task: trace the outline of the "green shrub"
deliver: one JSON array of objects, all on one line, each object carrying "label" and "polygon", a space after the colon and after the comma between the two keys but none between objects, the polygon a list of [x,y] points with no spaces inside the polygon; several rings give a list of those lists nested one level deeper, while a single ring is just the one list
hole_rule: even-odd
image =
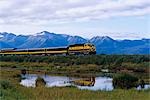
[{"label": "green shrub", "polygon": [[3,89],[8,89],[12,88],[12,85],[9,81],[5,80],[0,80],[0,88]]},{"label": "green shrub", "polygon": [[45,80],[43,78],[39,77],[36,79],[36,87],[39,87],[47,85],[46,84]]},{"label": "green shrub", "polygon": [[127,74],[121,74],[123,75],[119,75],[113,78],[113,84],[114,88],[128,89],[133,88],[131,87],[136,87],[137,86],[138,78],[134,76]]}]

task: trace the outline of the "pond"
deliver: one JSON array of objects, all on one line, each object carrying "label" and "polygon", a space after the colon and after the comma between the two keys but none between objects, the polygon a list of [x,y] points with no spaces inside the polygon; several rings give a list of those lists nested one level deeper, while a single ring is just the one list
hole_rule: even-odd
[{"label": "pond", "polygon": [[[80,89],[97,90],[101,90],[110,91],[114,89],[112,81],[113,81],[113,79],[109,77],[103,76],[104,77],[98,76],[100,77],[84,78],[69,77],[65,76],[57,76],[45,75],[29,74],[25,74],[27,75],[22,75],[22,79],[20,83],[22,85],[28,87],[35,87],[36,79],[39,77],[43,78],[46,82],[46,87],[59,87],[70,86],[74,86]],[[150,85],[145,85],[144,89],[146,89],[150,88]],[[139,85],[139,87],[137,87],[137,90],[141,90],[142,89]]]}]

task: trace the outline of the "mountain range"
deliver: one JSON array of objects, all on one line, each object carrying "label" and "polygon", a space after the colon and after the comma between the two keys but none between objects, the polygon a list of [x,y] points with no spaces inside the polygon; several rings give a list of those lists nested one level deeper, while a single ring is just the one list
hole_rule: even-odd
[{"label": "mountain range", "polygon": [[16,35],[12,33],[2,32],[0,32],[0,49],[9,48],[39,48],[50,47],[67,46],[71,44],[87,43],[88,42],[93,43],[96,47],[97,53],[100,54],[149,54],[150,52],[150,39],[129,40],[117,40],[110,38],[112,37],[104,36],[97,36],[90,39],[86,39],[82,37],[78,36],[72,36],[64,34],[61,34],[51,33],[47,31],[42,31],[44,32],[40,32],[33,35]]}]

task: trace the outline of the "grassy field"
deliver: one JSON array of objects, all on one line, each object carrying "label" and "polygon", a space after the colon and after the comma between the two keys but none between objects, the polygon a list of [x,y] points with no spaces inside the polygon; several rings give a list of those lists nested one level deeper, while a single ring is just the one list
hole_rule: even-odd
[{"label": "grassy field", "polygon": [[150,98],[150,94],[149,96],[150,91],[149,90],[145,91],[138,91],[131,89],[133,90],[116,90],[107,92],[105,91],[98,91],[80,90],[73,87],[69,87],[59,88],[55,87],[51,88],[40,87],[36,88],[28,88],[22,87],[18,86],[20,87],[14,87],[10,89],[1,89],[1,100],[149,100]]},{"label": "grassy field", "polygon": [[74,87],[55,87],[49,88],[43,87],[29,88],[19,85],[19,80],[20,82],[21,78],[20,74],[22,69],[26,69],[29,73],[51,74],[64,75],[71,75],[75,76],[79,75],[84,76],[90,76],[94,75],[95,76],[100,74],[103,68],[104,69],[108,69],[110,73],[115,73],[119,74],[126,73],[134,74],[139,78],[146,80],[148,84],[149,82],[149,68],[150,60],[149,55],[127,55],[129,56],[123,55],[98,55],[96,56],[70,56],[66,57],[60,56],[54,56],[50,57],[46,56],[5,56],[1,57],[0,68],[1,68],[0,75],[0,100],[149,100],[150,98],[150,89],[146,90],[140,90],[140,91],[133,89],[125,90],[127,89],[116,89],[112,91],[99,91],[81,90]]},{"label": "grassy field", "polygon": [[[43,87],[31,88],[27,88],[20,85],[19,86],[20,75],[19,77],[20,71],[16,70],[10,71],[3,70],[2,72],[1,70],[1,77],[0,82],[1,80],[0,99],[3,100],[149,100],[150,98],[150,90],[144,90],[138,91],[134,89],[126,90],[121,89],[117,89],[112,91],[96,91],[84,90],[80,90],[74,87],[57,87],[49,88]],[[4,82],[4,86],[2,85]]]}]

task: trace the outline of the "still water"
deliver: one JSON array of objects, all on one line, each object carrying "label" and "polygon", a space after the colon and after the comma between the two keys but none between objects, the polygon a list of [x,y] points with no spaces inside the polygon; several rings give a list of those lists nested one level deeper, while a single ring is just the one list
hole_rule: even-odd
[{"label": "still water", "polygon": [[[100,77],[90,78],[92,79],[88,78],[77,78],[73,77],[61,76],[55,76],[45,75],[29,74],[25,74],[27,75],[22,75],[22,79],[23,78],[20,83],[22,85],[28,87],[35,87],[36,79],[39,77],[43,78],[46,82],[46,87],[57,87],[70,86],[74,86],[80,89],[96,90],[101,90],[110,91],[114,89],[113,86],[112,80],[113,80],[112,78],[108,77]],[[145,85],[144,89],[146,89],[150,88],[150,85]],[[137,87],[138,90],[142,89],[139,87],[141,86]],[[82,84],[85,83],[87,84]]]}]

